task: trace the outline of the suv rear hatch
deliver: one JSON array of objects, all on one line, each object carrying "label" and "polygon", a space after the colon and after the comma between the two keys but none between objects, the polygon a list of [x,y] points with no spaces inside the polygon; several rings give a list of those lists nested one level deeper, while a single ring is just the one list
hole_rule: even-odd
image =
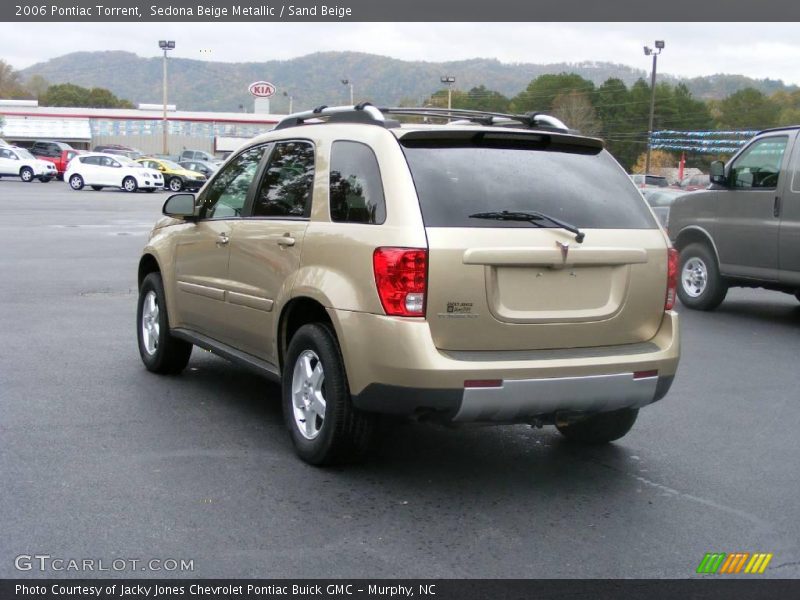
[{"label": "suv rear hatch", "polygon": [[[525,350],[603,346],[641,342],[653,338],[663,317],[666,288],[667,248],[664,236],[634,184],[598,140],[565,134],[490,130],[414,130],[399,136],[416,187],[429,244],[426,312],[436,347],[445,350]],[[580,244],[575,233],[540,215],[527,222],[485,214],[499,211],[534,212],[580,228],[585,237]]]}]

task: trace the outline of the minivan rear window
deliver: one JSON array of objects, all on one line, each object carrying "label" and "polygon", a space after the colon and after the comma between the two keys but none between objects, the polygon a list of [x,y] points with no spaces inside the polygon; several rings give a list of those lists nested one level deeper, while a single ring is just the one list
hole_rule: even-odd
[{"label": "minivan rear window", "polygon": [[[597,148],[548,143],[543,141],[528,144],[512,141],[506,144],[499,140],[483,141],[478,136],[465,140],[400,140],[417,190],[425,226],[431,227],[531,227],[527,222],[490,220],[470,218],[475,213],[497,211],[538,211],[583,228],[616,229],[648,229],[657,227],[656,222],[634,184],[607,151]],[[546,226],[552,226],[544,221],[539,221]]]}]

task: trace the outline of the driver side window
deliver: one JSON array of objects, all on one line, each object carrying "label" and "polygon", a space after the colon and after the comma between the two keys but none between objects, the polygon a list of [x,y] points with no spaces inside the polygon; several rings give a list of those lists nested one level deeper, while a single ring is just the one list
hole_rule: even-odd
[{"label": "driver side window", "polygon": [[240,216],[246,201],[249,189],[257,171],[259,163],[264,153],[264,146],[258,146],[245,151],[228,164],[208,186],[199,201],[201,206],[200,217],[206,219],[218,219],[235,218]]},{"label": "driver side window", "polygon": [[776,136],[758,140],[745,150],[732,166],[729,179],[731,187],[740,189],[763,188],[769,189],[777,187],[779,176],[784,154],[788,141],[788,136]]}]

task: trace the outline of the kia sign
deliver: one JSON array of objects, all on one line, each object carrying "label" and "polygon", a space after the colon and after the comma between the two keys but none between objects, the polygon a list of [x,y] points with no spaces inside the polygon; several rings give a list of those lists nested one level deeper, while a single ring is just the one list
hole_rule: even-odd
[{"label": "kia sign", "polygon": [[253,96],[261,98],[268,98],[274,95],[276,91],[275,85],[265,81],[258,81],[250,84],[248,90]]}]

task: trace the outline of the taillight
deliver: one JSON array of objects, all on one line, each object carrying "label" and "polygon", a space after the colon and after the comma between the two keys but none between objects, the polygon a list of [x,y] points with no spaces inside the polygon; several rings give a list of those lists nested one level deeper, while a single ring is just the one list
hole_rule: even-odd
[{"label": "taillight", "polygon": [[671,310],[674,306],[676,298],[678,281],[679,257],[679,252],[673,248],[669,248],[667,258],[667,288],[665,302],[665,310]]},{"label": "taillight", "polygon": [[425,316],[425,297],[427,278],[427,249],[380,247],[375,250],[373,256],[373,264],[376,286],[383,308],[387,315],[396,316]]}]

